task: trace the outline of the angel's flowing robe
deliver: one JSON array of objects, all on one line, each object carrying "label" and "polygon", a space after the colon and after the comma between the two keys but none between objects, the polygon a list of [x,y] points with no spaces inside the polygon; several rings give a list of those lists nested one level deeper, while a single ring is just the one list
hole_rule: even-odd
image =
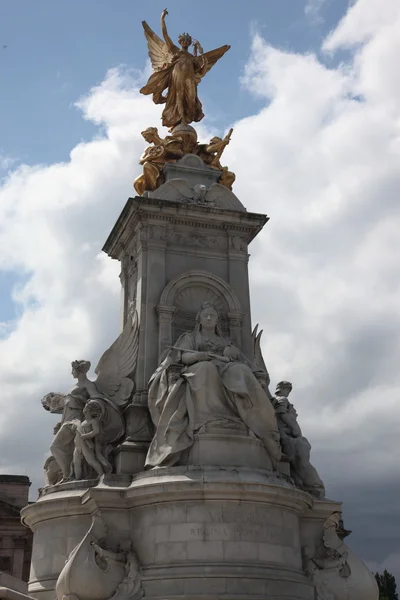
[{"label": "angel's flowing robe", "polygon": [[[197,85],[207,69],[207,60],[195,57],[189,52],[179,50],[174,56],[171,63],[167,66],[151,75],[148,82],[140,91],[144,95],[153,94],[153,103],[160,104],[166,103],[162,115],[162,124],[171,128],[181,123],[186,124],[193,122],[198,122],[203,118],[202,105],[197,94]],[[163,91],[168,88],[167,96],[163,96]]]},{"label": "angel's flowing robe", "polygon": [[[182,353],[171,350],[151,378],[149,384],[148,404],[152,419],[156,427],[156,432],[149,449],[146,461],[147,467],[175,464],[179,459],[181,453],[193,444],[195,433],[208,423],[217,423],[226,427],[237,428],[244,425],[262,440],[273,462],[280,459],[279,433],[274,409],[268,397],[255,376],[250,364],[241,352],[238,361],[226,362],[217,359],[199,362],[189,366],[184,366],[181,361]],[[176,343],[177,348],[192,351],[209,351],[210,347],[205,345],[199,332],[193,331],[180,337]],[[182,368],[175,383],[169,381],[168,373],[169,367],[181,363]],[[213,352],[221,355],[230,342],[221,337],[220,344],[211,348]]]}]

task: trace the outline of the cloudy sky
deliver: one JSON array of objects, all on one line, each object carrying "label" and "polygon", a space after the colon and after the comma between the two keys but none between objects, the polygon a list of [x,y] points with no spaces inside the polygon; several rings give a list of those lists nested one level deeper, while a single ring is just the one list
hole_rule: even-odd
[{"label": "cloudy sky", "polygon": [[[388,568],[400,578],[400,451],[400,342],[399,230],[400,226],[400,4],[398,0],[295,0],[269,1],[173,0],[168,19],[172,38],[187,30],[208,50],[228,42],[232,48],[199,87],[206,117],[198,129],[201,139],[236,128],[223,160],[237,175],[234,191],[250,211],[267,213],[271,220],[252,246],[250,268],[253,320],[265,328],[264,352],[274,383],[284,378],[294,382],[293,396],[303,430],[313,445],[313,460],[325,482],[329,497],[344,501],[345,525],[354,531],[348,543],[374,568]],[[119,305],[118,265],[101,253],[101,247],[132,190],[144,144],[139,132],[147,126],[159,124],[161,110],[137,92],[150,71],[140,21],[145,18],[157,31],[164,0],[138,4],[122,0],[117,5],[101,0],[67,2],[2,0],[0,27],[0,66],[2,81],[0,100],[0,352],[1,356],[0,471],[30,475],[34,497],[42,481],[42,466],[51,441],[54,419],[42,410],[39,399],[48,391],[67,391],[71,385],[70,360],[85,357],[95,363],[118,333]]]}]

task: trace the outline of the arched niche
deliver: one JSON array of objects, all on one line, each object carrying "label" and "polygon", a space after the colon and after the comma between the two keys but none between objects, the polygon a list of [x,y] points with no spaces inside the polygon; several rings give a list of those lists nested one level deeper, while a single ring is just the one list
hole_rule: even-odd
[{"label": "arched niche", "polygon": [[157,310],[159,317],[159,356],[163,353],[165,349],[174,344],[178,337],[183,333],[192,329],[195,324],[195,317],[204,302],[209,301],[213,303],[218,311],[220,318],[220,323],[224,334],[241,347],[241,331],[243,315],[240,309],[239,301],[231,288],[224,280],[206,271],[192,270],[183,274],[169,282],[162,292]]}]

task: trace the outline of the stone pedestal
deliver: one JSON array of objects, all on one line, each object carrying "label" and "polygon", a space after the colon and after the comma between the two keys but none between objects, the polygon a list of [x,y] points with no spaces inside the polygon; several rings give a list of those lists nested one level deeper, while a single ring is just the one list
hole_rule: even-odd
[{"label": "stone pedestal", "polygon": [[144,470],[145,461],[149,445],[147,442],[131,442],[127,440],[119,445],[114,454],[116,472],[120,474],[133,474],[138,473]]},{"label": "stone pedestal", "polygon": [[221,171],[207,167],[201,158],[192,154],[187,154],[180,160],[175,163],[167,163],[164,168],[165,179],[167,183],[172,179],[185,179],[190,185],[204,185],[208,187],[212,184],[217,182],[221,175]]},{"label": "stone pedestal", "polygon": [[219,432],[215,431],[210,433],[195,434],[193,444],[180,458],[179,463],[197,466],[208,465],[206,466],[235,467],[247,467],[250,465],[252,469],[272,470],[272,465],[269,456],[263,443],[254,436],[244,435],[239,432]]},{"label": "stone pedestal", "polygon": [[[327,519],[342,509],[340,503],[327,500],[320,501],[297,489],[285,479],[266,471],[242,468],[180,466],[155,469],[135,475],[130,485],[113,476],[92,487],[84,488],[79,481],[48,488],[39,500],[23,510],[23,522],[33,529],[35,538],[33,553],[29,594],[38,600],[54,600],[57,579],[70,553],[81,541],[90,528],[93,515],[101,516],[107,526],[107,544],[114,548],[130,539],[141,565],[141,582],[145,599],[225,599],[262,600],[266,599],[315,600],[315,582],[309,575],[304,557],[305,552],[318,556]],[[337,566],[319,571],[318,576],[336,600],[375,600],[376,585],[373,576],[358,558],[346,547],[347,563],[345,577],[340,577]]]},{"label": "stone pedestal", "polygon": [[[138,197],[129,199],[104,246],[104,250],[111,257],[121,262],[122,301],[121,305],[122,325],[126,321],[130,305],[135,306],[139,317],[139,351],[135,379],[136,389],[131,406],[126,414],[128,440],[135,442],[150,441],[152,434],[150,420],[147,409],[147,384],[159,363],[161,355],[176,341],[180,334],[193,328],[195,317],[202,303],[208,299],[218,307],[224,332],[251,360],[253,352],[251,332],[250,303],[248,280],[248,245],[266,223],[267,216],[247,212],[233,193],[217,184],[216,200],[209,204],[166,199],[162,188],[171,182],[161,186],[159,193],[164,199]],[[235,209],[224,208],[227,204]]]},{"label": "stone pedestal", "polygon": [[265,472],[245,469],[183,466],[157,469],[136,475],[128,488],[111,487],[103,484],[81,491],[72,483],[50,489],[38,502],[24,509],[24,522],[35,530],[35,540],[29,593],[38,599],[53,600],[56,581],[68,555],[89,529],[92,514],[100,514],[108,526],[110,545],[130,538],[140,561],[145,598],[226,598],[263,599],[267,597],[313,600],[314,590],[302,569],[301,540],[302,515],[313,508],[313,499],[287,482]]}]

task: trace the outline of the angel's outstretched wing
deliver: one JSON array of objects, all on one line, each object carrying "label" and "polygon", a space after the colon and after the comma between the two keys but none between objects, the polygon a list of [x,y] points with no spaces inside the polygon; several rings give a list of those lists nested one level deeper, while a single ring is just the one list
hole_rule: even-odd
[{"label": "angel's outstretched wing", "polygon": [[[174,55],[168,48],[167,44],[160,39],[149,26],[145,20],[142,23],[146,39],[147,39],[149,55],[152,65],[154,71],[160,71],[171,63]],[[177,47],[175,51],[179,51]]]},{"label": "angel's outstretched wing", "polygon": [[138,351],[139,333],[138,316],[135,310],[133,316],[129,317],[123,331],[117,339],[103,355],[100,360],[95,371],[98,376],[95,384],[99,392],[105,394],[118,406],[124,405],[130,398],[134,388],[134,383],[132,379],[128,377],[133,375],[136,369]]},{"label": "angel's outstretched wing", "polygon": [[203,76],[208,72],[225,53],[229,50],[231,46],[229,45],[225,45],[216,49],[206,52],[202,55],[207,61],[207,66]]}]

